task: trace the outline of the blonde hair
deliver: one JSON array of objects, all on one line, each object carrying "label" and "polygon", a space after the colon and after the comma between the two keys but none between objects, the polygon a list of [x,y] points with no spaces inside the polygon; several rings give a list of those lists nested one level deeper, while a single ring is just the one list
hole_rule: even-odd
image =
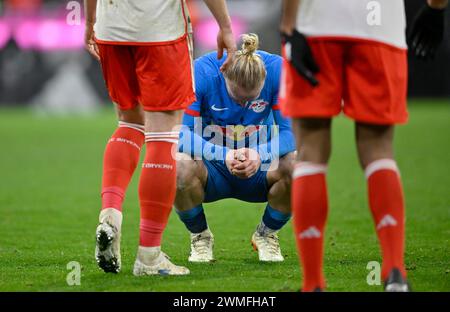
[{"label": "blonde hair", "polygon": [[254,52],[258,49],[259,41],[258,35],[252,33],[242,35],[242,42],[241,50],[237,51],[233,62],[224,73],[225,77],[239,86],[246,90],[254,90],[262,85],[266,77],[266,71],[264,63],[259,55]]}]

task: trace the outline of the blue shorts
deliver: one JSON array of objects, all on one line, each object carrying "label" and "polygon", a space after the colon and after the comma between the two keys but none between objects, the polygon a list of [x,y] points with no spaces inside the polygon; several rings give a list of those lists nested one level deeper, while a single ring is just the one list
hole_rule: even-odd
[{"label": "blue shorts", "polygon": [[251,177],[247,179],[241,179],[231,174],[226,166],[223,162],[203,160],[208,172],[207,181],[205,189],[205,197],[204,202],[211,202],[226,198],[234,198],[249,202],[267,202],[268,187],[267,178],[267,171],[261,171],[261,168]]}]

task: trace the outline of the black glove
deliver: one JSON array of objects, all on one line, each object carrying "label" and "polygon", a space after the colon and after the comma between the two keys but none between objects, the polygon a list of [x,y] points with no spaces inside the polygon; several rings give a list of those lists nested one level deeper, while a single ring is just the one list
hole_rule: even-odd
[{"label": "black glove", "polygon": [[434,58],[436,51],[443,39],[444,29],[444,15],[445,9],[435,9],[425,5],[419,12],[413,21],[411,27],[408,27],[407,36],[408,47],[411,49],[417,58],[425,60]]},{"label": "black glove", "polygon": [[283,45],[284,43],[285,52],[287,60],[291,63],[299,74],[303,77],[313,86],[317,86],[319,83],[314,74],[320,71],[313,57],[312,52],[304,35],[300,33],[296,30],[294,30],[291,36],[284,33],[281,34],[282,40]]}]

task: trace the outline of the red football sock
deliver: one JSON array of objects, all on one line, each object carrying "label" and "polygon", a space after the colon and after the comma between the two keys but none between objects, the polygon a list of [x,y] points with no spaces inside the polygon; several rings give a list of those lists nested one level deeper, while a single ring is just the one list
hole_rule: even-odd
[{"label": "red football sock", "polygon": [[382,273],[382,278],[386,279],[390,271],[394,268],[398,268],[406,278],[406,271],[404,265],[404,224],[405,220],[404,213],[404,205],[403,192],[399,172],[395,161],[391,159],[380,159],[373,162],[366,167],[365,172],[368,182],[369,204],[374,219],[383,257]]},{"label": "red football sock", "polygon": [[139,184],[139,195],[141,210],[140,235],[140,246],[147,247],[155,247],[161,245],[162,234],[165,228],[175,199],[176,189],[176,163],[174,151],[177,147],[179,132],[146,132],[146,153]]},{"label": "red football sock", "polygon": [[308,162],[299,162],[295,167],[293,174],[292,195],[292,205],[294,228],[298,251],[299,252],[303,270],[303,284],[302,291],[313,291],[316,287],[325,288],[325,280],[323,270],[323,238],[328,209],[327,191],[325,174],[327,166]]},{"label": "red football sock", "polygon": [[122,212],[122,205],[125,193],[132,176],[139,161],[140,153],[141,148],[144,142],[144,135],[143,126],[120,121],[119,126],[114,133],[107,144],[104,155],[103,166],[102,191],[102,209],[109,208],[114,208]]}]

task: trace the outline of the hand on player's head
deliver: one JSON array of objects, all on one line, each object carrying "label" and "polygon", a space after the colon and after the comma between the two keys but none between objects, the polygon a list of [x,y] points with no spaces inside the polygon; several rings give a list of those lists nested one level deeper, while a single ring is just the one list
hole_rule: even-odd
[{"label": "hand on player's head", "polygon": [[237,50],[236,45],[233,34],[231,29],[221,29],[218,34],[217,37],[217,45],[218,49],[217,58],[220,59],[223,57],[223,51],[226,50],[227,52],[227,57],[220,69],[222,72],[225,71],[232,62],[236,51]]},{"label": "hand on player's head", "polygon": [[249,101],[258,98],[264,85],[267,74],[264,62],[261,57],[257,52],[259,41],[258,35],[252,33],[242,35],[242,45],[240,50],[235,53],[235,56],[231,63],[223,74],[226,84],[227,91],[233,100],[243,106]]}]

